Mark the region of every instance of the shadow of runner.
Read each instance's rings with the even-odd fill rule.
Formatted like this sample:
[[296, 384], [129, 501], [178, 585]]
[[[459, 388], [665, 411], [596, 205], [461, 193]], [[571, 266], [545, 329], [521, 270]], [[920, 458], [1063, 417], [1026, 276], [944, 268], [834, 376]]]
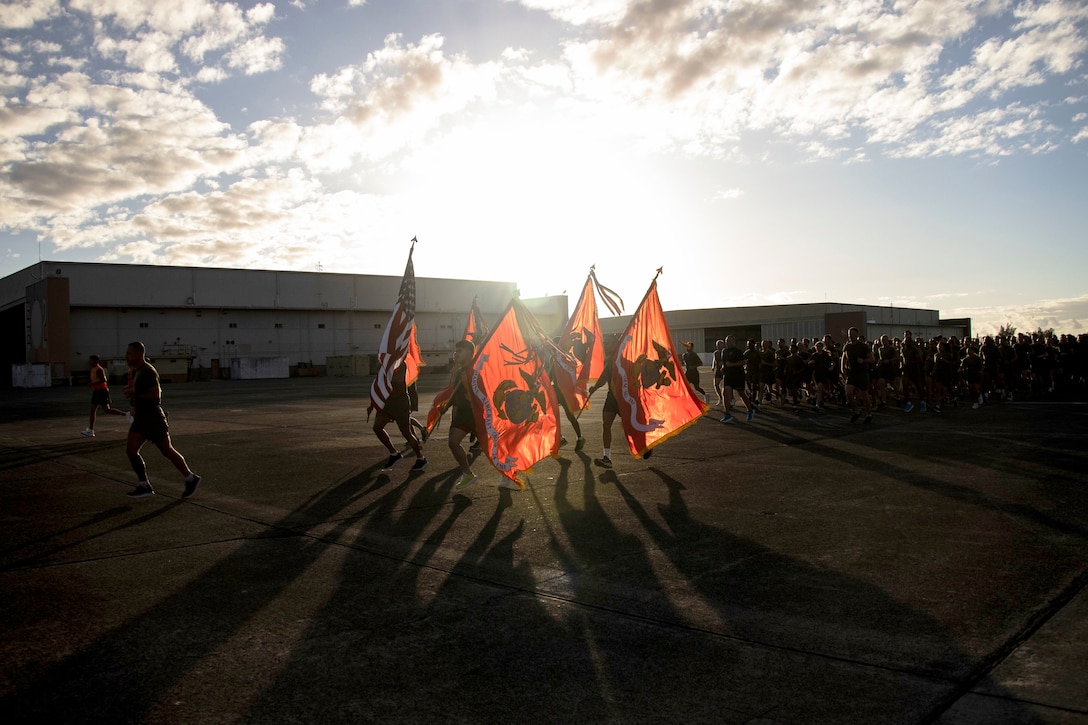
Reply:
[[[702, 603], [715, 609], [725, 636], [747, 643], [809, 655], [826, 660], [830, 669], [837, 663], [856, 665], [873, 672], [902, 673], [902, 701], [888, 700], [884, 714], [890, 720], [910, 712], [929, 712], [934, 716], [943, 710], [948, 694], [964, 683], [971, 683], [979, 661], [966, 653], [943, 627], [924, 614], [897, 601], [875, 586], [837, 572], [786, 556], [693, 518], [683, 497], [684, 484], [657, 469], [650, 469], [668, 488], [668, 503], [656, 505], [663, 526], [619, 479], [615, 484], [624, 501], [682, 578], [684, 588], [693, 588]], [[820, 712], [798, 712], [785, 705], [781, 716], [793, 721], [822, 719]], [[919, 690], [916, 681], [944, 682], [936, 691]], [[1033, 717], [1025, 708], [1021, 722], [1031, 721]], [[777, 685], [767, 682], [768, 693]], [[844, 705], [839, 717], [850, 708]]]
[[[566, 669], [571, 663], [552, 659], [549, 643], [566, 637], [531, 591], [535, 583], [528, 564], [515, 565], [514, 547], [525, 531], [525, 520], [506, 521], [504, 515], [512, 506], [510, 493], [499, 492], [494, 510], [456, 560], [436, 558], [457, 521], [468, 508], [481, 503], [455, 495], [444, 519], [431, 528], [435, 521], [409, 507], [398, 520], [363, 523], [356, 540], [365, 543], [373, 536], [372, 523], [381, 528], [383, 537], [415, 541], [419, 545], [409, 560], [396, 561], [354, 552], [344, 559], [335, 593], [312, 621], [290, 660], [253, 705], [247, 719], [256, 722], [283, 721], [338, 722], [363, 721], [471, 721], [512, 708], [519, 713], [540, 694], [540, 684], [549, 677], [544, 665]], [[315, 698], [310, 694], [318, 689], [338, 693], [334, 698]], [[448, 494], [457, 476], [449, 476], [442, 487]]]
[[[335, 518], [377, 471], [377, 465], [315, 497], [268, 529], [281, 536], [247, 539], [178, 590], [94, 640], [69, 657], [37, 674], [31, 683], [0, 699], [0, 713], [11, 722], [140, 722], [161, 718], [161, 713], [149, 716], [163, 698], [184, 678], [287, 590], [330, 550], [327, 544], [304, 534], [308, 528]], [[385, 496], [399, 499], [403, 487], [398, 487]], [[309, 526], [299, 526], [299, 521], [310, 521]], [[293, 535], [284, 529], [293, 526]], [[151, 512], [143, 520], [155, 518]]]

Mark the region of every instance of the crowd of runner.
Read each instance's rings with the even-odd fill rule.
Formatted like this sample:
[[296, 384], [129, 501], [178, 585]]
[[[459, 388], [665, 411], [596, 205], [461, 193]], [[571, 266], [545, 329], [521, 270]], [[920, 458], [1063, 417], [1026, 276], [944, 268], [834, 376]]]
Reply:
[[[846, 404], [855, 410], [854, 421], [858, 420], [858, 396], [866, 397], [866, 423], [871, 409], [895, 405], [908, 413], [913, 411], [939, 413], [949, 405], [977, 408], [989, 401], [1010, 400], [1015, 396], [1082, 398], [1088, 390], [1088, 335], [1046, 334], [989, 335], [979, 338], [934, 337], [928, 340], [916, 338], [909, 330], [901, 338], [884, 336], [870, 342], [851, 329], [852, 340], [840, 344], [829, 334], [820, 339], [748, 340], [743, 351], [731, 337], [718, 341], [712, 365], [720, 404], [725, 406], [727, 423], [732, 419], [729, 413], [733, 393], [745, 401], [749, 411], [748, 420], [766, 403], [798, 411], [804, 406], [821, 413], [827, 403]], [[738, 375], [730, 386], [727, 361], [732, 359], [745, 370], [741, 388]], [[851, 359], [867, 361], [867, 370], [861, 372]], [[856, 357], [861, 342], [864, 357]], [[852, 354], [844, 356], [844, 348], [852, 348]], [[862, 390], [851, 390], [861, 381]]]

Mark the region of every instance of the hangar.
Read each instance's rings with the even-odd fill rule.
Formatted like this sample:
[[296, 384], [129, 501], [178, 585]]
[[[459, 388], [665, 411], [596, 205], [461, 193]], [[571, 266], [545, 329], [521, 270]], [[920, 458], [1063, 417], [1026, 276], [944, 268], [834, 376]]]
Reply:
[[[0, 383], [15, 384], [16, 368], [47, 378], [46, 385], [85, 381], [91, 353], [99, 355], [112, 378], [125, 376], [124, 350], [130, 341], [142, 340], [164, 379], [177, 381], [231, 377], [284, 377], [288, 375], [369, 374], [369, 360], [377, 351], [398, 294], [401, 276], [42, 261], [0, 280]], [[429, 372], [445, 371], [453, 343], [462, 334], [474, 297], [486, 320], [498, 319], [518, 290], [513, 282], [425, 278], [416, 276], [417, 339]], [[547, 331], [558, 330], [568, 315], [566, 296], [523, 300]], [[251, 374], [271, 364], [276, 374]]]
[[[143, 341], [164, 379], [178, 381], [239, 377], [268, 377], [369, 374], [399, 289], [402, 277], [334, 273], [43, 261], [0, 279], [0, 386], [69, 384], [85, 382], [91, 353], [100, 356], [112, 377], [124, 379], [124, 348], [133, 340]], [[739, 340], [820, 337], [828, 332], [841, 343], [849, 326], [858, 327], [866, 337], [901, 336], [905, 328], [923, 336], [971, 336], [971, 319], [942, 320], [938, 310], [819, 302], [815, 303], [665, 311], [675, 344], [690, 340], [708, 365], [716, 340], [733, 333]], [[416, 332], [427, 372], [445, 372], [454, 341], [461, 335], [474, 297], [486, 321], [494, 321], [518, 292], [514, 282], [445, 279], [417, 277]], [[522, 300], [549, 334], [558, 335], [569, 313], [566, 295]], [[621, 333], [631, 315], [600, 319], [603, 333]]]

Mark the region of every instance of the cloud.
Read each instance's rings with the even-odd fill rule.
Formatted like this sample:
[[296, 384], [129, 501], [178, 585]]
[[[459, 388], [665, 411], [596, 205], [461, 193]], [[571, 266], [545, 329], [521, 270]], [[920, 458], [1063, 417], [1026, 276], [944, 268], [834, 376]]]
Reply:
[[1011, 324], [1020, 332], [1052, 329], [1059, 334], [1079, 334], [1088, 332], [1088, 294], [1080, 296], [1056, 299], [1047, 299], [1012, 305], [956, 308], [942, 313], [946, 318], [972, 317], [974, 334], [984, 335], [996, 333], [1001, 325]]
[[6, 0], [0, 7], [0, 28], [15, 29], [23, 29], [32, 27], [38, 23], [60, 14], [61, 10], [59, 2], [55, 0]]
[[[634, 120], [656, 106], [670, 108], [674, 121], [668, 133], [678, 145], [693, 148], [728, 146], [746, 131], [767, 130], [802, 141], [813, 136], [825, 155], [836, 143], [855, 144], [854, 134], [861, 134], [893, 156], [1000, 155], [1016, 150], [1046, 151], [1067, 138], [1059, 125], [1048, 121], [1046, 103], [1017, 93], [1061, 77], [1074, 78], [1086, 49], [1084, 4], [1053, 2], [1036, 3], [922, 2], [893, 4], [847, 0], [825, 3], [743, 0], [726, 4], [711, 0], [622, 3], [588, 4], [597, 11], [577, 16], [571, 2], [523, 0], [525, 6], [543, 9], [569, 22], [588, 24], [594, 31], [566, 44], [566, 55], [582, 91], [631, 107]], [[1011, 20], [1007, 37], [986, 36], [998, 13]], [[1004, 122], [993, 116], [1010, 106], [1017, 108], [1017, 117]], [[702, 119], [695, 125], [682, 119]]]

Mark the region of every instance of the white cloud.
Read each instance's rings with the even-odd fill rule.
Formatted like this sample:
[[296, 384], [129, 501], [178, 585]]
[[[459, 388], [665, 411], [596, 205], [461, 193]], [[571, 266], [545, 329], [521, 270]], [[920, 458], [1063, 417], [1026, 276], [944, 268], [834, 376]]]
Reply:
[[1000, 326], [1010, 324], [1020, 332], [1030, 332], [1040, 329], [1052, 329], [1059, 334], [1077, 334], [1085, 331], [1088, 323], [1088, 293], [1081, 296], [1057, 299], [1046, 299], [1013, 305], [962, 308], [943, 311], [942, 315], [949, 318], [972, 317], [973, 333], [980, 335], [995, 334]]
[[21, 29], [33, 27], [37, 23], [59, 14], [61, 10], [58, 0], [6, 0], [0, 7], [0, 28], [15, 29]]

